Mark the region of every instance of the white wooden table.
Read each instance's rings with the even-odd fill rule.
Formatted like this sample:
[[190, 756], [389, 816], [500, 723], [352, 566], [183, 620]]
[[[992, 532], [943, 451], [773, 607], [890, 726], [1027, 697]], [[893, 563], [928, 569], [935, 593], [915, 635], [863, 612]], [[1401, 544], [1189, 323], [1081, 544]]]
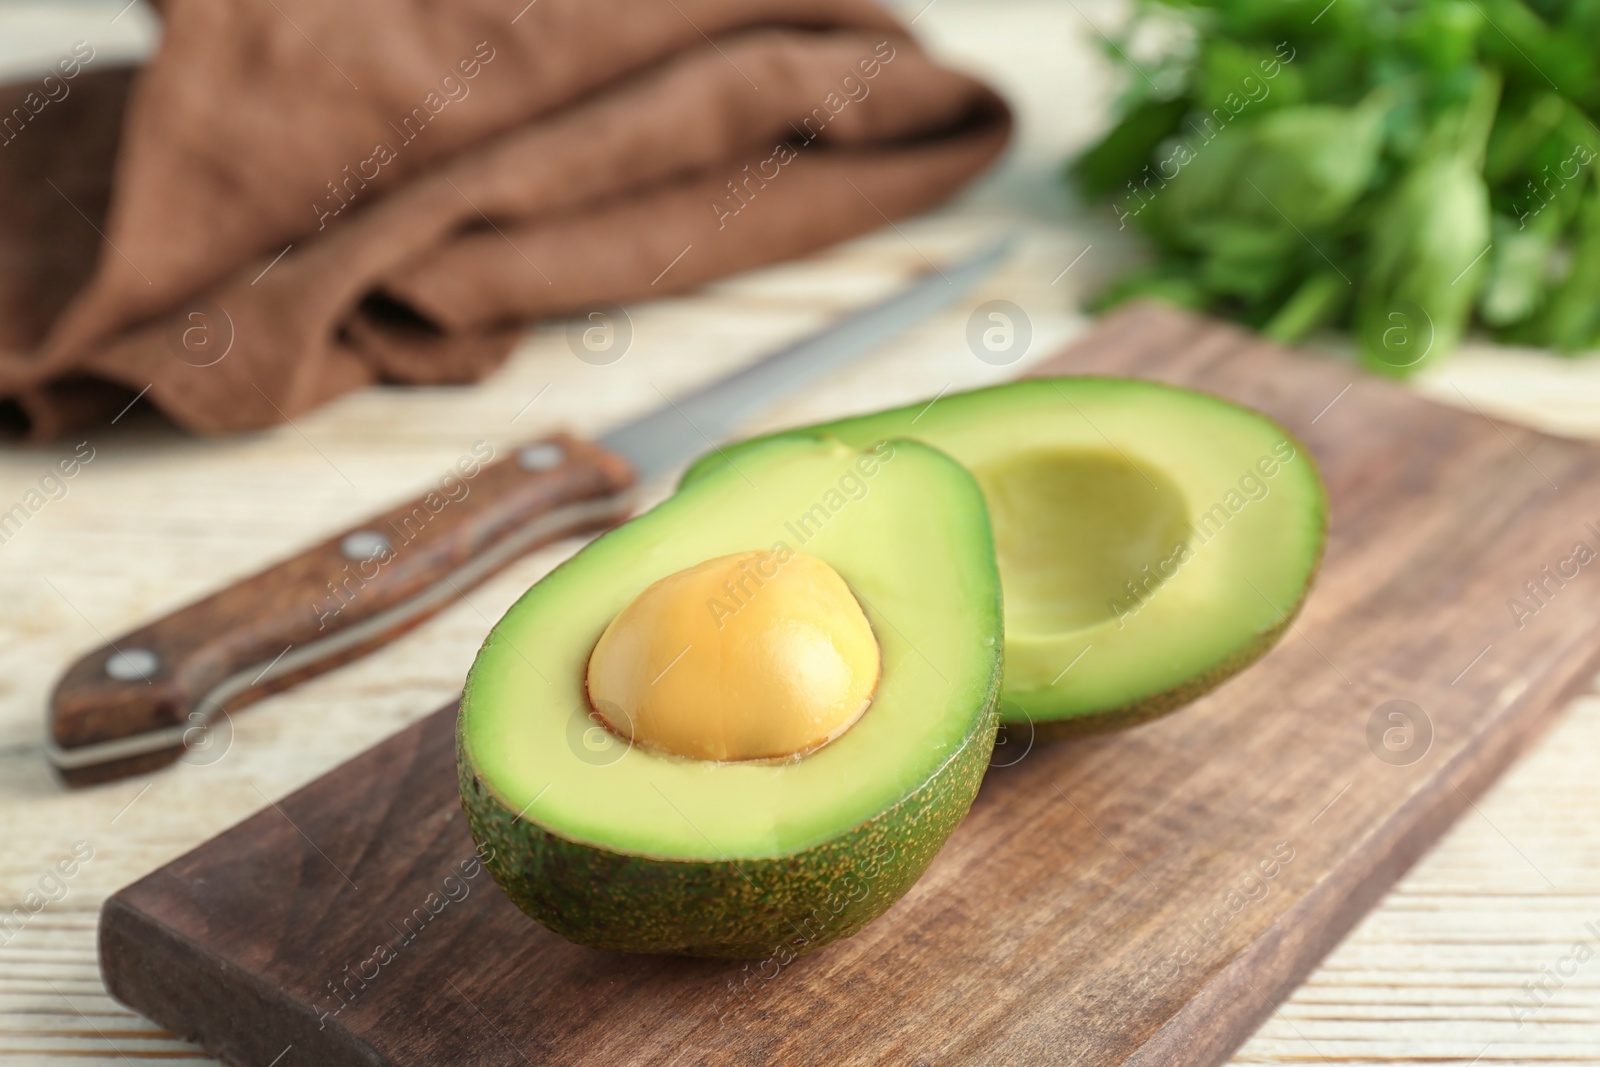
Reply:
[[[1110, 0], [909, 0], [917, 29], [939, 53], [996, 81], [1019, 106], [1020, 139], [1004, 167], [955, 206], [818, 257], [631, 310], [637, 336], [626, 358], [605, 368], [574, 359], [558, 326], [534, 330], [506, 369], [479, 387], [425, 390], [374, 389], [273, 431], [218, 442], [187, 439], [136, 409], [117, 425], [89, 432], [96, 459], [0, 550], [0, 913], [11, 911], [59, 860], [94, 852], [70, 879], [44, 883], [57, 899], [0, 948], [0, 1064], [207, 1059], [106, 997], [93, 955], [97, 908], [107, 895], [452, 698], [483, 634], [516, 595], [574, 547], [564, 544], [525, 560], [385, 651], [257, 706], [235, 720], [231, 745], [219, 761], [82, 792], [65, 793], [44, 765], [42, 708], [57, 671], [89, 646], [420, 489], [481, 438], [499, 447], [561, 426], [588, 433], [734, 366], [868, 298], [923, 266], [1009, 228], [1022, 236], [1016, 254], [971, 299], [770, 414], [756, 429], [897, 402], [1015, 374], [980, 362], [965, 348], [966, 315], [980, 301], [1004, 297], [1024, 307], [1035, 329], [1029, 359], [1040, 357], [1085, 327], [1080, 295], [1137, 252], [1111, 220], [1073, 207], [1058, 185], [1059, 163], [1105, 124], [1112, 87], [1089, 20], [1110, 26], [1121, 12]], [[1600, 697], [1577, 701], [1547, 740], [1477, 805], [1237, 1055], [1236, 1064], [1600, 1064], [1600, 959], [1577, 963], [1575, 942], [1600, 957], [1600, 714]], [[1417, 385], [1431, 395], [1573, 434], [1600, 437], [1600, 363], [1473, 350]], [[90, 39], [104, 56], [142, 54], [156, 31], [146, 12], [117, 0], [0, 6], [0, 73], [43, 68], [77, 39]], [[0, 449], [0, 511], [17, 501], [69, 447]], [[1547, 1004], [1519, 1022], [1509, 1002], [1546, 973]]]

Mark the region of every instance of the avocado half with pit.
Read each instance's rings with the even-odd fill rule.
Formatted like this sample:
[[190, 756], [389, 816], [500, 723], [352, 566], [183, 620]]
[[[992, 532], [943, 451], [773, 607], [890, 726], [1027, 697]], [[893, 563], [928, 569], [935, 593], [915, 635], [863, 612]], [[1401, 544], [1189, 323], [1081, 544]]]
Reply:
[[780, 436], [741, 449], [736, 461], [708, 471], [661, 505], [592, 542], [530, 589], [491, 631], [465, 683], [458, 728], [458, 777], [471, 830], [498, 885], [531, 917], [574, 942], [610, 950], [753, 958], [805, 952], [855, 932], [887, 909], [918, 878], [969, 808], [995, 745], [1003, 620], [994, 545], [981, 492], [968, 470], [934, 449], [909, 441], [876, 441], [863, 450], [832, 439]]
[[[1008, 731], [1048, 740], [1126, 726], [1162, 715], [1206, 693], [1265, 653], [1291, 623], [1314, 579], [1324, 547], [1328, 502], [1311, 453], [1284, 428], [1262, 414], [1209, 395], [1149, 381], [1098, 377], [1035, 378], [804, 429], [859, 447], [889, 437], [912, 437], [942, 450], [972, 470], [987, 500], [1005, 595], [1005, 667], [1000, 716]], [[764, 446], [761, 438], [703, 456], [682, 479], [686, 489]]]

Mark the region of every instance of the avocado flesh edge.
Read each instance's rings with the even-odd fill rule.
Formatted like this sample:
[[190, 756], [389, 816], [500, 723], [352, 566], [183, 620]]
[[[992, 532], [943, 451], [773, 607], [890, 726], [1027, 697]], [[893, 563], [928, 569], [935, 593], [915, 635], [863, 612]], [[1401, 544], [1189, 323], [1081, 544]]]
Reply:
[[[930, 448], [898, 441], [872, 477], [860, 477], [858, 452], [839, 443], [800, 437], [777, 441], [594, 543], [533, 588], [492, 632], [468, 679], [458, 731], [458, 761], [464, 806], [491, 873], [515, 902], [544, 925], [581, 944], [624, 951], [736, 956], [805, 951], [860, 929], [914, 883], [970, 804], [993, 746], [1000, 675], [1001, 610], [991, 537], [979, 490], [965, 469]], [[534, 662], [574, 701], [580, 700], [583, 660], [606, 622], [650, 581], [729, 548], [767, 547], [786, 532], [782, 519], [807, 509], [853, 469], [864, 489], [799, 547], [831, 564], [855, 589], [884, 649], [884, 673], [871, 707], [857, 724], [825, 748], [794, 763], [716, 764], [628, 750], [614, 763], [597, 767], [572, 748], [565, 697], [541, 696]], [[851, 789], [863, 795], [780, 832], [741, 835], [752, 810], [806, 796], [822, 808]], [[612, 808], [610, 828], [580, 817], [632, 783], [639, 806]], [[925, 590], [922, 573], [931, 565], [950, 577], [948, 588]], [[942, 511], [947, 521], [929, 527], [908, 504]], [[663, 816], [677, 823], [677, 835], [639, 827]], [[641, 775], [666, 787], [652, 796], [631, 779]], [[569, 631], [566, 650], [547, 648], [558, 628]], [[884, 538], [872, 552], [850, 548], [876, 533]], [[715, 526], [716, 534], [694, 538], [696, 517]], [[744, 531], [724, 529], [734, 517], [754, 515]], [[929, 616], [937, 616], [947, 633], [931, 632]], [[551, 803], [565, 792], [568, 808]]]
[[[1000, 716], [1008, 733], [1048, 740], [1119, 729], [1160, 716], [1210, 691], [1270, 650], [1298, 613], [1320, 564], [1327, 528], [1326, 494], [1310, 452], [1285, 429], [1262, 414], [1193, 390], [1137, 379], [1078, 377], [1030, 379], [795, 430], [861, 445], [883, 436], [909, 436], [939, 448], [973, 469], [989, 498], [1007, 604], [1007, 661]], [[1147, 558], [1153, 530], [1170, 531], [1180, 521], [1191, 556], [1178, 562], [1175, 579], [1148, 584], [1142, 567], [1099, 560], [1102, 582], [1061, 583], [1077, 548], [1102, 549], [1070, 528], [1101, 523], [1105, 540], [1144, 538]], [[1040, 485], [1073, 490], [1042, 494], [1041, 520], [1030, 523], [1005, 483], [1030, 464], [1041, 474]], [[1141, 495], [1153, 500], [1143, 528], [1106, 520], [1104, 508]], [[704, 456], [683, 476], [683, 486], [737, 457], [760, 438]], [[1141, 603], [1119, 585], [1136, 577], [1143, 586]], [[1008, 540], [1030, 550], [1007, 559]], [[1159, 514], [1179, 497], [1184, 504], [1175, 514]], [[1095, 585], [1103, 596], [1095, 602], [1082, 594]], [[1164, 552], [1146, 562], [1166, 563]]]

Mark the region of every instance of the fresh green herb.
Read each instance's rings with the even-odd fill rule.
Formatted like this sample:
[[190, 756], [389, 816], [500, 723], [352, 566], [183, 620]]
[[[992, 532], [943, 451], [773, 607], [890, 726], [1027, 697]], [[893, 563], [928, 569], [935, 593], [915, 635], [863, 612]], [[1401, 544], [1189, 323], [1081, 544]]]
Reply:
[[[1449, 352], [1474, 325], [1501, 340], [1574, 352], [1600, 348], [1600, 184], [1593, 165], [1600, 154], [1600, 0], [1141, 0], [1135, 18], [1107, 53], [1132, 68], [1120, 123], [1073, 164], [1072, 173], [1085, 197], [1110, 201], [1123, 225], [1137, 225], [1155, 244], [1155, 263], [1114, 283], [1101, 306], [1146, 295], [1234, 317], [1288, 342], [1326, 327], [1354, 330], [1368, 366], [1401, 375]], [[1170, 43], [1156, 61], [1130, 60], [1153, 23]]]

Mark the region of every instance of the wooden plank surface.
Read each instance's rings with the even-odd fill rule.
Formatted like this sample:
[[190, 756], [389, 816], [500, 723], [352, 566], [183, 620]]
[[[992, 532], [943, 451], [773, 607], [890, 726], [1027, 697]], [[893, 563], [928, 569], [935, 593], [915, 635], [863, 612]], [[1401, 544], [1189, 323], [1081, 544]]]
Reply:
[[[784, 966], [643, 958], [581, 950], [529, 922], [487, 883], [461, 876], [473, 852], [453, 788], [453, 711], [442, 711], [112, 898], [102, 921], [102, 965], [112, 994], [232, 1062], [500, 1063], [511, 1052], [546, 1063], [667, 1063], [690, 1047], [697, 1063], [1006, 1063], [1218, 1065], [1591, 676], [1600, 658], [1600, 598], [1553, 592], [1532, 619], [1514, 626], [1505, 601], [1584, 541], [1600, 546], [1600, 449], [1497, 426], [1331, 364], [1275, 352], [1243, 332], [1165, 309], [1120, 312], [1043, 370], [1133, 375], [1194, 384], [1263, 409], [1284, 422], [1318, 456], [1328, 481], [1333, 524], [1322, 579], [1288, 640], [1257, 666], [1180, 715], [1121, 735], [1007, 755], [950, 843], [908, 897], [860, 936]], [[1402, 706], [1412, 730], [1396, 748], [1380, 739]], [[427, 911], [447, 889], [460, 899]]]
[[[967, 313], [984, 299], [1014, 300], [1031, 317], [1035, 340], [1023, 367], [1084, 327], [1081, 298], [1137, 254], [1130, 234], [1061, 196], [1058, 164], [1102, 129], [1117, 90], [1095, 29], [1112, 30], [1125, 7], [1119, 0], [907, 0], [906, 16], [935, 51], [999, 84], [1019, 110], [1018, 144], [998, 172], [951, 208], [815, 258], [632, 309], [637, 338], [628, 359], [601, 372], [572, 358], [559, 323], [533, 330], [506, 370], [478, 388], [367, 392], [273, 432], [217, 443], [170, 434], [135, 411], [89, 436], [100, 457], [0, 552], [0, 907], [15, 907], [80, 840], [96, 853], [22, 932], [0, 943], [0, 1064], [74, 1063], [102, 1067], [150, 1058], [209, 1064], [211, 1058], [107, 998], [95, 963], [94, 918], [107, 895], [449, 700], [493, 617], [574, 546], [565, 544], [524, 561], [391, 649], [240, 715], [221, 751], [150, 778], [78, 793], [63, 793], [43, 765], [43, 703], [59, 669], [96, 643], [424, 488], [481, 438], [501, 447], [563, 427], [595, 433], [668, 392], [687, 388], [810, 328], [1005, 226], [1019, 229], [1018, 252], [968, 301], [748, 427], [754, 431], [984, 383], [1015, 370], [979, 363], [965, 347]], [[1600, 962], [1564, 977], [1546, 1008], [1519, 1022], [1508, 1002], [1568, 955], [1600, 913], [1600, 795], [1600, 699], [1586, 698], [1419, 864], [1234, 1057], [1237, 1064], [1600, 1064]], [[1414, 383], [1427, 396], [1576, 436], [1600, 437], [1600, 362], [1474, 346]], [[108, 62], [148, 50], [156, 23], [141, 3], [124, 12], [124, 0], [23, 0], [0, 7], [0, 61], [8, 75], [43, 70], [75, 40], [89, 39]], [[59, 456], [51, 448], [0, 451], [0, 500], [13, 504]]]

